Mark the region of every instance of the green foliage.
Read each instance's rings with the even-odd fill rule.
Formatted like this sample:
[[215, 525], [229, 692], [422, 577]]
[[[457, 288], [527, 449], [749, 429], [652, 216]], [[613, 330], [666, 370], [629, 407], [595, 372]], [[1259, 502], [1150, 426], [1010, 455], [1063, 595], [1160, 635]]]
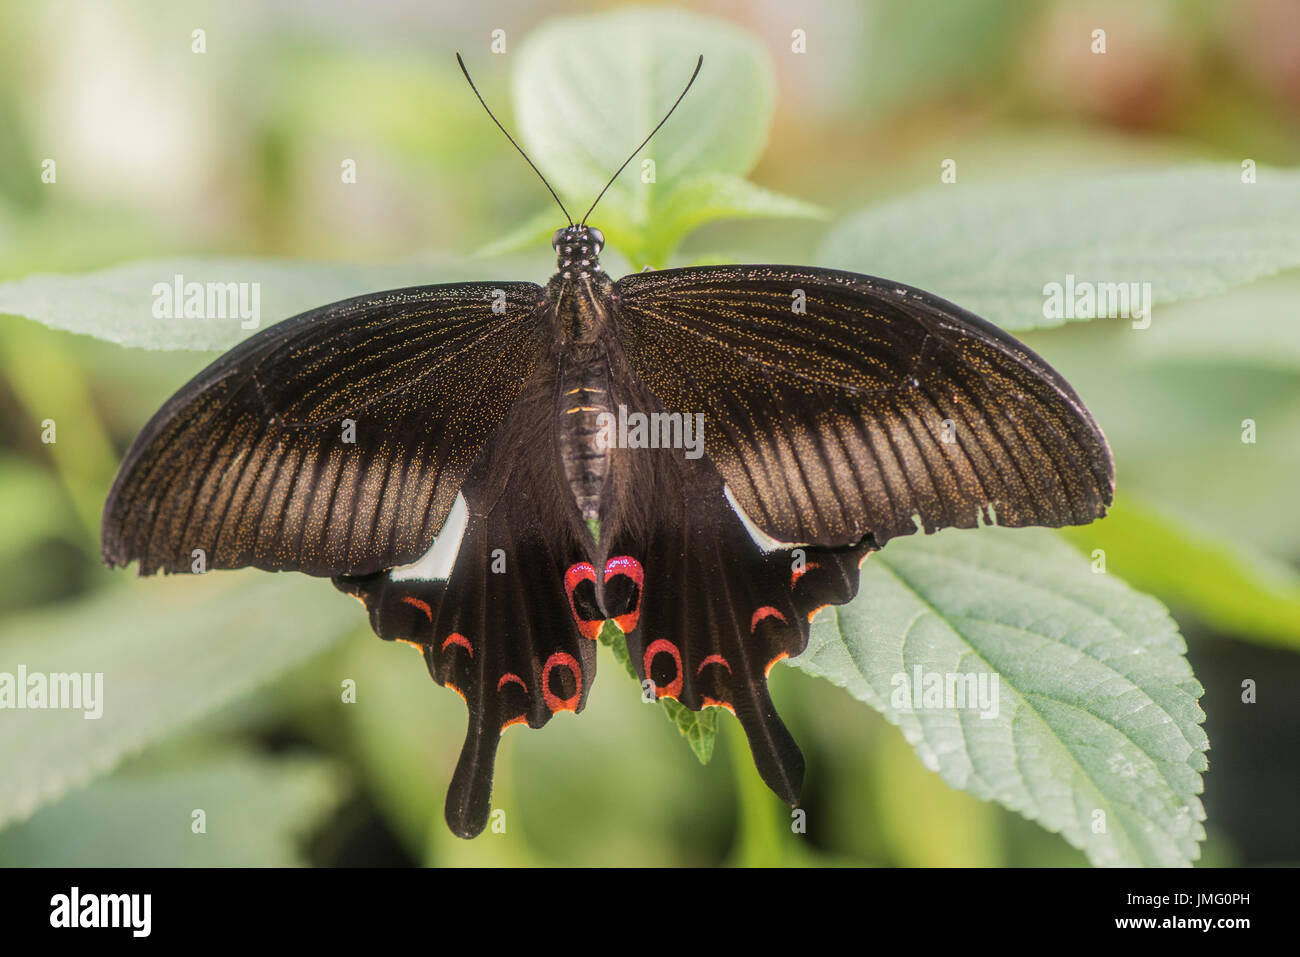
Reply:
[[[680, 11], [631, 9], [610, 14], [553, 21], [534, 32], [522, 46], [514, 76], [515, 107], [522, 145], [565, 202], [575, 220], [582, 215], [626, 157], [655, 126], [681, 92], [700, 54], [704, 62], [693, 88], [671, 118], [607, 191], [593, 219], [637, 270], [644, 265], [663, 267], [680, 239], [695, 226], [714, 219], [823, 216], [816, 207], [744, 182], [765, 147], [774, 107], [775, 86], [771, 65], [763, 46], [750, 34], [720, 22]], [[646, 162], [653, 162], [654, 178], [649, 183]]]
[[0, 284], [0, 312], [25, 316], [55, 329], [93, 336], [131, 348], [224, 351], [256, 331], [243, 328], [239, 316], [190, 318], [175, 314], [155, 316], [154, 303], [163, 294], [177, 300], [170, 292], [154, 291], [158, 284], [174, 289], [176, 276], [183, 277], [182, 292], [192, 283], [240, 283], [257, 284], [262, 327], [326, 303], [385, 289], [447, 281], [492, 278], [502, 266], [496, 262], [491, 269], [479, 260], [376, 266], [213, 258], [138, 261], [79, 276], [38, 275]]
[[[1204, 812], [1198, 799], [1208, 746], [1197, 701], [1203, 690], [1192, 674], [1177, 627], [1157, 601], [1132, 591], [1111, 576], [1092, 574], [1089, 563], [1047, 532], [988, 528], [977, 535], [955, 532], [894, 542], [864, 565], [859, 598], [817, 620], [808, 650], [792, 664], [842, 686], [898, 724], [927, 767], [940, 773], [950, 785], [999, 803], [1062, 835], [1098, 865], [1186, 865], [1198, 857]], [[996, 707], [974, 708], [968, 700], [936, 704], [920, 697], [931, 677], [986, 675], [990, 692], [998, 675]]]
[[5, 710], [5, 734], [0, 742], [0, 824], [28, 816], [39, 807], [104, 773], [141, 748], [166, 737], [221, 705], [311, 658], [355, 627], [355, 609], [344, 596], [307, 577], [236, 573], [169, 580], [164, 588], [154, 582], [123, 584], [68, 607], [36, 611], [5, 621], [0, 630], [0, 672], [16, 673], [103, 673], [102, 716], [88, 719], [81, 710]]
[[1133, 496], [1121, 496], [1105, 521], [1091, 526], [1062, 530], [1065, 537], [1090, 554], [1099, 549], [1105, 555], [1107, 570], [1162, 596], [1169, 604], [1190, 610], [1207, 623], [1222, 630], [1300, 651], [1300, 576], [1290, 567], [1268, 559], [1244, 544], [1198, 533], [1194, 524], [1165, 515]]
[[821, 264], [885, 277], [932, 291], [1012, 331], [1059, 325], [1069, 320], [1044, 316], [1044, 284], [1065, 281], [1067, 274], [1086, 282], [1150, 282], [1154, 304], [1205, 296], [1300, 265], [1300, 171], [1259, 168], [1257, 183], [1244, 184], [1240, 166], [1223, 165], [1104, 175], [1092, 178], [989, 185], [954, 184], [879, 205], [849, 217], [830, 234], [821, 248]]
[[[304, 864], [303, 844], [313, 828], [342, 798], [342, 779], [328, 761], [298, 757], [275, 760], [240, 751], [219, 751], [195, 757], [178, 756], [169, 768], [134, 767], [105, 778], [43, 810], [23, 824], [0, 831], [0, 864], [10, 867], [284, 867]], [[153, 841], [141, 843], [133, 825], [143, 818], [156, 824]], [[203, 831], [196, 833], [194, 811], [202, 811]]]

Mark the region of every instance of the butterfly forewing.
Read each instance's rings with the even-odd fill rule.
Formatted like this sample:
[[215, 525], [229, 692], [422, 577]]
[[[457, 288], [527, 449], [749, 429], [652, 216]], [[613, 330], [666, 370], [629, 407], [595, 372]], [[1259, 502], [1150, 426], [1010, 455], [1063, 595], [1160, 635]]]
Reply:
[[138, 560], [141, 574], [250, 566], [323, 575], [364, 574], [412, 561], [427, 550], [486, 440], [500, 425], [536, 365], [542, 344], [538, 319], [543, 290], [533, 283], [456, 283], [401, 290], [336, 303], [272, 326], [247, 340], [198, 375], [157, 413], [129, 450], [104, 508], [102, 554], [112, 566]]
[[719, 266], [631, 274], [617, 283], [619, 331], [631, 367], [668, 410], [706, 414], [705, 448], [738, 502], [761, 529], [781, 541], [834, 545], [868, 542], [878, 545], [899, 534], [981, 524], [1058, 526], [1088, 522], [1104, 513], [1112, 495], [1113, 469], [1104, 437], [1070, 386], [1036, 354], [992, 325], [929, 293], [866, 276], [805, 267]]

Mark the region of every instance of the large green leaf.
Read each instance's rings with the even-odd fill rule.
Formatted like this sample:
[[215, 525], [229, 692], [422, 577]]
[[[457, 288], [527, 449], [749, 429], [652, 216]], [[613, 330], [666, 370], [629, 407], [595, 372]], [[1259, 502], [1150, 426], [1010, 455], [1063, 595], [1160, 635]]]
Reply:
[[[693, 89], [640, 157], [655, 160], [657, 186], [674, 187], [683, 176], [705, 173], [745, 174], [754, 166], [766, 142], [774, 108], [775, 88], [769, 57], [760, 42], [752, 35], [725, 22], [676, 10], [631, 9], [609, 14], [551, 21], [530, 35], [520, 49], [513, 79], [518, 129], [525, 148], [563, 198], [571, 202], [575, 216], [583, 212], [621, 163], [662, 117], [681, 92], [700, 54], [705, 61]], [[634, 171], [611, 186], [602, 203], [602, 210], [618, 209], [636, 223], [648, 222], [652, 196]]]
[[1177, 609], [1187, 609], [1221, 632], [1300, 650], [1300, 575], [1291, 567], [1271, 559], [1244, 543], [1205, 534], [1205, 526], [1171, 515], [1133, 495], [1122, 495], [1104, 522], [1063, 530], [1064, 535], [1090, 556], [1101, 550], [1108, 570], [1143, 589], [1157, 594]]
[[1255, 184], [1243, 184], [1240, 167], [1199, 165], [1153, 172], [1125, 173], [1067, 180], [985, 185], [960, 182], [876, 206], [846, 219], [829, 235], [822, 248], [820, 264], [889, 278], [928, 289], [1012, 331], [1058, 325], [1068, 320], [1046, 315], [1044, 286], [1075, 276], [1075, 283], [1149, 283], [1154, 304], [1208, 295], [1300, 265], [1300, 171], [1260, 168]]
[[[1231, 359], [1235, 347], [1225, 343], [1222, 361], [1175, 359], [1166, 362], [1145, 347], [1147, 334], [1094, 325], [1038, 334], [1028, 343], [1041, 351], [1078, 391], [1105, 432], [1113, 450], [1121, 494], [1134, 494], [1162, 509], [1166, 516], [1185, 520], [1184, 534], [1208, 545], [1219, 541], [1240, 544], [1285, 559], [1300, 555], [1300, 522], [1284, 520], [1295, 511], [1295, 476], [1300, 473], [1300, 403], [1296, 375], [1265, 364]], [[1282, 328], [1283, 322], [1266, 314], [1225, 308], [1222, 334], [1231, 337], [1237, 328], [1260, 321]], [[1170, 307], [1169, 325], [1177, 328], [1186, 307]], [[1247, 304], [1255, 299], [1253, 287], [1240, 292]]]
[[[342, 799], [342, 778], [328, 761], [299, 757], [266, 758], [237, 751], [186, 758], [180, 756], [166, 768], [133, 768], [116, 773], [44, 809], [29, 820], [0, 832], [0, 863], [6, 866], [118, 867], [233, 866], [285, 867], [306, 864], [302, 846], [310, 831]], [[203, 811], [203, 831], [195, 832], [195, 810]]]
[[174, 288], [177, 276], [182, 277], [182, 293], [189, 283], [246, 283], [249, 304], [256, 284], [260, 329], [316, 306], [372, 292], [414, 285], [478, 279], [527, 279], [510, 273], [510, 264], [476, 259], [380, 266], [246, 259], [192, 258], [134, 262], [79, 276], [38, 275], [0, 284], [0, 312], [28, 317], [55, 329], [91, 335], [127, 346], [151, 349], [226, 350], [258, 329], [245, 329], [239, 316], [195, 318], [155, 316], [155, 303], [167, 294], [153, 291], [158, 284]]
[[[842, 686], [899, 726], [924, 763], [952, 786], [1000, 803], [1064, 837], [1098, 865], [1182, 865], [1198, 858], [1204, 814], [1199, 798], [1208, 745], [1197, 700], [1203, 692], [1184, 656], [1185, 644], [1163, 606], [1108, 575], [1094, 574], [1088, 561], [1048, 531], [985, 529], [895, 541], [864, 564], [860, 596], [851, 604], [822, 614], [815, 624], [808, 650], [792, 664]], [[919, 709], [901, 688], [914, 686], [919, 667], [923, 688], [932, 675], [982, 675], [990, 692], [997, 677], [997, 708], [982, 709], [924, 701]]]
[[521, 47], [514, 75], [516, 119], [524, 146], [576, 218], [581, 216], [634, 148], [654, 127], [681, 92], [700, 54], [704, 63], [694, 86], [671, 118], [606, 193], [593, 220], [636, 266], [663, 266], [674, 245], [687, 230], [709, 219], [818, 216], [816, 207], [754, 187], [741, 179], [756, 163], [767, 139], [775, 102], [775, 83], [768, 55], [756, 37], [729, 24], [678, 10], [629, 9], [615, 13], [553, 21], [532, 34]]
[[5, 733], [0, 741], [0, 824], [30, 815], [34, 810], [111, 768], [146, 745], [162, 739], [209, 711], [306, 660], [355, 628], [361, 613], [326, 582], [299, 576], [271, 576], [260, 573], [225, 573], [187, 578], [141, 580], [109, 590], [67, 608], [37, 611], [6, 621], [0, 631], [0, 673], [16, 674], [102, 673], [102, 715], [86, 718], [84, 710], [25, 709], [0, 711]]

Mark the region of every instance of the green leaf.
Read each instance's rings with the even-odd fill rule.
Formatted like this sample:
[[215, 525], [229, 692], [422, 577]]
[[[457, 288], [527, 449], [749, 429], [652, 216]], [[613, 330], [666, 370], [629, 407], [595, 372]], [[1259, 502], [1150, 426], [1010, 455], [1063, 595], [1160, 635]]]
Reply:
[[[342, 800], [342, 779], [330, 762], [300, 757], [269, 759], [238, 751], [179, 761], [164, 769], [126, 768], [46, 808], [27, 821], [0, 832], [0, 862], [9, 867], [285, 867], [305, 864], [302, 844], [312, 828]], [[193, 811], [203, 810], [205, 833], [193, 833]]]
[[[1198, 857], [1204, 814], [1199, 798], [1208, 745], [1197, 700], [1203, 692], [1185, 658], [1185, 644], [1163, 606], [1107, 575], [1092, 575], [1089, 562], [1049, 531], [990, 529], [895, 541], [864, 565], [859, 598], [818, 618], [807, 651], [790, 663], [840, 685], [896, 723], [926, 765], [954, 787], [997, 802], [1062, 835], [1098, 865], [1186, 865]], [[910, 706], [918, 667], [924, 688], [930, 676], [983, 675], [987, 689], [998, 688], [997, 706], [981, 710], [923, 701], [921, 709]]]
[[996, 807], [962, 791], [950, 788], [938, 777], [928, 771], [900, 736], [883, 734], [873, 757], [874, 771], [868, 785], [879, 820], [879, 828], [893, 863], [905, 867], [1004, 867]]
[[[665, 714], [686, 740], [700, 763], [707, 765], [712, 758], [717, 730], [716, 708], [705, 708], [695, 713], [677, 701], [667, 698], [660, 698], [657, 702], [663, 706]], [[601, 643], [610, 648], [616, 660], [623, 665], [629, 676], [640, 685], [640, 680], [631, 663], [624, 634], [612, 620], [606, 620], [598, 636]]]
[[736, 176], [714, 173], [688, 177], [663, 200], [653, 230], [655, 245], [644, 248], [641, 259], [633, 258], [633, 266], [638, 269], [647, 264], [657, 268], [666, 267], [669, 254], [685, 236], [703, 224], [720, 219], [788, 218], [823, 219], [830, 217], [826, 211], [812, 204], [767, 190]]
[[557, 228], [566, 224], [560, 211], [552, 205], [525, 219], [521, 224], [476, 250], [474, 255], [478, 257], [493, 257], [521, 251], [531, 251], [549, 246], [551, 237]]
[[[768, 55], [756, 37], [727, 23], [678, 10], [632, 9], [606, 14], [553, 21], [532, 34], [521, 47], [514, 77], [515, 112], [523, 146], [578, 219], [634, 148], [652, 130], [680, 94], [700, 54], [705, 61], [693, 88], [664, 126], [605, 194], [594, 222], [635, 261], [643, 249], [669, 249], [659, 216], [668, 195], [685, 187], [689, 179], [710, 174], [739, 178], [755, 166], [766, 141], [774, 109], [775, 83]], [[645, 182], [646, 160], [653, 160], [654, 182]]]
[[1170, 515], [1132, 495], [1122, 495], [1102, 523], [1062, 530], [1065, 537], [1091, 556], [1096, 549], [1103, 550], [1107, 572], [1117, 574], [1139, 588], [1159, 594], [1167, 603], [1188, 610], [1224, 633], [1300, 650], [1300, 576], [1292, 568], [1256, 552], [1243, 543], [1205, 535], [1204, 528]]
[[660, 699], [668, 717], [676, 726], [688, 743], [701, 764], [708, 764], [712, 757], [717, 731], [717, 708], [707, 707], [697, 711], [693, 711], [676, 701], [668, 698]]
[[1199, 165], [1161, 171], [1113, 174], [1094, 178], [990, 185], [958, 183], [874, 207], [848, 218], [829, 235], [822, 248], [820, 264], [888, 278], [932, 291], [1012, 331], [1056, 325], [1069, 320], [1045, 315], [1045, 285], [1068, 281], [1098, 283], [1150, 282], [1151, 299], [1156, 304], [1208, 295], [1300, 265], [1300, 171], [1260, 168], [1256, 184], [1242, 184], [1240, 167]]
[[31, 613], [6, 621], [0, 631], [0, 673], [102, 673], [102, 716], [88, 719], [85, 709], [24, 709], [2, 711], [5, 733], [0, 742], [0, 824], [20, 818], [113, 767], [134, 752], [315, 655], [358, 626], [358, 608], [320, 581], [301, 576], [273, 576], [251, 572], [134, 581], [69, 607]]
[[[479, 260], [442, 260], [436, 263], [373, 266], [249, 259], [188, 258], [134, 262], [79, 276], [38, 275], [0, 284], [0, 312], [27, 317], [55, 329], [90, 335], [129, 347], [165, 350], [225, 350], [256, 331], [288, 317], [331, 302], [382, 290], [447, 281], [510, 277], [509, 264]], [[258, 308], [258, 327], [245, 329], [239, 317], [180, 318], [155, 316], [155, 304], [167, 295], [162, 288], [173, 288], [178, 275], [185, 283], [247, 283], [246, 302], [251, 305], [255, 288]]]
[[[1300, 434], [1300, 393], [1295, 374], [1252, 363], [1216, 362], [1211, 370], [1199, 361], [1134, 361], [1152, 328], [1141, 332], [1094, 326], [1039, 334], [1027, 344], [1041, 351], [1076, 389], [1106, 433], [1118, 465], [1120, 489], [1159, 506], [1168, 515], [1185, 517], [1189, 532], [1209, 541], [1241, 542], [1272, 555], [1282, 557], [1300, 554], [1300, 523], [1278, 519], [1294, 512], [1295, 475], [1300, 474], [1300, 444], [1291, 438]], [[1225, 333], [1262, 317], [1233, 310], [1233, 321], [1223, 323]], [[1256, 426], [1256, 442], [1242, 441], [1250, 419]], [[1256, 286], [1241, 290], [1242, 301], [1252, 303]], [[1175, 326], [1185, 307], [1176, 306], [1168, 323]]]
[[1212, 366], [1215, 374], [1226, 365], [1253, 367], [1294, 374], [1300, 371], [1300, 336], [1295, 334], [1297, 305], [1300, 301], [1300, 274], [1291, 271], [1221, 295], [1183, 303], [1161, 313], [1160, 320], [1139, 335], [1131, 336], [1128, 345], [1134, 361], [1167, 364], [1186, 363]]

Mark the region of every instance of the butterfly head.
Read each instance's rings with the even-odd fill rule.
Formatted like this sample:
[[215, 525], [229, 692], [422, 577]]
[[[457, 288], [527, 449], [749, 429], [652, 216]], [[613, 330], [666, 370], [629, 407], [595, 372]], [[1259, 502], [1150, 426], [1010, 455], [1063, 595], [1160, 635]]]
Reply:
[[553, 235], [552, 244], [557, 254], [557, 266], [563, 278], [590, 278], [592, 274], [601, 272], [598, 257], [605, 243], [603, 233], [595, 227], [579, 224], [560, 228]]

